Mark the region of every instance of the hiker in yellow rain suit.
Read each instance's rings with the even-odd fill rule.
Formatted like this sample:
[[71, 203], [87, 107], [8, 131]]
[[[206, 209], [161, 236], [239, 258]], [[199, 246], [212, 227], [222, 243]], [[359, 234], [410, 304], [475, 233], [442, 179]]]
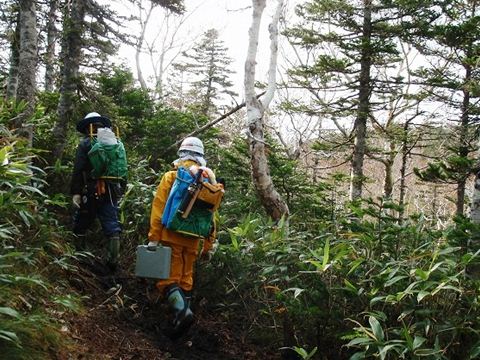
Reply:
[[[176, 178], [177, 168], [182, 166], [188, 169], [191, 165], [206, 166], [203, 156], [203, 143], [197, 138], [188, 137], [183, 141], [178, 151], [179, 159], [174, 162], [175, 169], [164, 174], [158, 187], [153, 201], [150, 220], [150, 230], [148, 236], [150, 246], [156, 246], [159, 242], [172, 249], [170, 276], [168, 279], [158, 281], [156, 286], [165, 295], [173, 310], [175, 315], [173, 326], [175, 332], [181, 332], [190, 326], [193, 321], [193, 314], [190, 308], [191, 290], [192, 290], [194, 265], [198, 254], [200, 238], [186, 236], [165, 228], [162, 223], [162, 215], [172, 186]], [[216, 236], [216, 226], [214, 222], [210, 236], [204, 240], [201, 256], [209, 260]]]

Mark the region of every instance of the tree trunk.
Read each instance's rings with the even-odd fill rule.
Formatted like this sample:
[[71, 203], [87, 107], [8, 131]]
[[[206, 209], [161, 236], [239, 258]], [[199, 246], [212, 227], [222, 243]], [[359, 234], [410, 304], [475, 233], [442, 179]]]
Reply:
[[210, 114], [210, 109], [214, 109], [213, 100], [214, 89], [213, 86], [213, 78], [215, 71], [214, 72], [215, 62], [214, 46], [212, 43], [212, 49], [210, 53], [209, 62], [208, 74], [208, 78], [205, 95], [201, 110], [201, 114], [205, 115], [207, 118]]
[[352, 159], [351, 170], [350, 199], [353, 201], [361, 198], [364, 179], [363, 170], [363, 165], [366, 146], [366, 137], [367, 123], [370, 107], [369, 100], [371, 89], [370, 73], [371, 63], [371, 51], [370, 47], [372, 28], [371, 16], [372, 10], [372, 0], [364, 0], [364, 13], [361, 58], [360, 70], [358, 107], [357, 114], [354, 125], [355, 131], [355, 141]]
[[47, 21], [47, 46], [44, 61], [45, 59], [45, 91], [50, 92], [54, 91], [55, 75], [55, 46], [57, 38], [57, 32], [56, 24], [58, 4], [58, 0], [50, 0], [49, 7], [49, 11]]
[[479, 224], [480, 222], [480, 172], [476, 174], [474, 185], [474, 189], [472, 197], [472, 201], [470, 214], [470, 218], [472, 222]]
[[58, 120], [53, 131], [54, 137], [56, 144], [53, 152], [54, 158], [58, 159], [62, 157], [66, 142], [68, 126], [73, 120], [74, 102], [79, 80], [79, 71], [82, 47], [82, 35], [84, 26], [85, 6], [84, 0], [72, 0], [64, 15], [64, 32], [62, 36], [60, 97], [57, 112], [58, 116]]
[[392, 177], [393, 166], [394, 162], [389, 159], [388, 158], [384, 165], [385, 172], [384, 183], [384, 190], [383, 195], [384, 199], [392, 200], [393, 188], [393, 175]]
[[17, 17], [15, 25], [15, 30], [12, 35], [10, 48], [11, 48], [10, 62], [10, 66], [7, 87], [6, 98], [8, 99], [15, 98], [17, 93], [18, 81], [18, 72], [19, 58], [20, 36], [20, 9], [17, 14]]
[[463, 216], [464, 212], [465, 194], [466, 184], [466, 180], [464, 179], [460, 181], [459, 181], [457, 185], [457, 190], [456, 211], [456, 215], [459, 216]]
[[403, 221], [404, 215], [404, 211], [406, 188], [406, 179], [407, 163], [407, 159], [409, 154], [408, 139], [408, 134], [409, 122], [405, 122], [403, 130], [402, 146], [401, 151], [401, 158], [400, 177], [399, 202], [400, 208], [399, 215], [400, 221]]
[[20, 37], [18, 85], [16, 97], [16, 101], [25, 101], [26, 107], [22, 113], [15, 118], [14, 125], [20, 131], [20, 135], [29, 139], [30, 145], [32, 141], [33, 131], [30, 126], [25, 126], [26, 121], [33, 115], [35, 108], [36, 78], [37, 52], [36, 7], [34, 0], [20, 0]]
[[163, 100], [164, 92], [163, 78], [165, 70], [164, 67], [165, 57], [165, 53], [162, 51], [159, 58], [158, 72], [155, 77], [156, 78], [155, 83], [155, 98], [158, 99]]
[[146, 17], [145, 21], [142, 21], [141, 17], [142, 13], [141, 2], [140, 5], [140, 18], [141, 32], [137, 42], [135, 59], [136, 63], [137, 73], [138, 80], [141, 86], [142, 90], [146, 91], [148, 90], [147, 85], [143, 76], [140, 61], [140, 57], [145, 37], [146, 28], [147, 26], [154, 7], [154, 3], [152, 2], [149, 10]]
[[432, 203], [431, 208], [432, 217], [432, 221], [436, 223], [438, 221], [439, 217], [437, 212], [438, 212], [437, 206], [438, 200], [438, 184], [434, 183], [433, 186], [432, 198], [431, 203]]
[[387, 200], [392, 200], [393, 196], [393, 168], [395, 157], [395, 146], [394, 142], [390, 139], [388, 146], [388, 154], [386, 159], [384, 163], [385, 174], [384, 181], [384, 186], [383, 197]]
[[255, 94], [255, 69], [258, 44], [259, 30], [262, 14], [266, 4], [266, 0], [252, 0], [253, 10], [252, 24], [249, 30], [249, 43], [247, 57], [245, 64], [245, 76], [244, 80], [245, 96], [247, 111], [253, 182], [261, 202], [269, 216], [276, 221], [289, 214], [288, 206], [274, 187], [270, 174], [268, 162], [265, 151], [264, 128], [264, 113], [273, 97], [276, 85], [276, 63], [278, 47], [278, 30], [277, 26], [281, 10], [283, 6], [283, 0], [278, 1], [277, 11], [269, 27], [270, 31], [271, 47], [269, 74], [269, 79], [265, 101], [260, 102]]
[[[463, 158], [467, 158], [469, 154], [468, 143], [469, 124], [470, 106], [470, 91], [468, 86], [463, 86], [463, 99], [461, 108], [460, 131], [460, 141], [459, 156]], [[463, 216], [464, 212], [465, 196], [465, 190], [466, 180], [469, 174], [467, 174], [458, 182], [457, 187], [456, 214], [458, 216]], [[472, 80], [472, 67], [468, 64], [464, 64], [465, 73], [464, 84], [470, 84]]]

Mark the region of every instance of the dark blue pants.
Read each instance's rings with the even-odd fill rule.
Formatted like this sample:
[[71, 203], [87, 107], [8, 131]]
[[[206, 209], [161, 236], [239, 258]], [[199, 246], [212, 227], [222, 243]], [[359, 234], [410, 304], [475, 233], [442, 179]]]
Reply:
[[93, 194], [89, 194], [82, 196], [82, 203], [80, 209], [77, 209], [74, 215], [74, 223], [73, 232], [78, 235], [84, 235], [98, 216], [104, 235], [107, 237], [122, 231], [120, 222], [119, 221], [119, 212], [117, 196], [110, 186], [107, 186], [106, 193], [99, 197], [97, 197]]

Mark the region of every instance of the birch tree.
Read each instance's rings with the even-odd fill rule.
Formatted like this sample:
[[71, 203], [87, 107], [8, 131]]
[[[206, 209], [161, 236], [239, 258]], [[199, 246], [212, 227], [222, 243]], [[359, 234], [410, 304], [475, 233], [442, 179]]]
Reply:
[[[480, 172], [477, 172], [475, 176], [472, 197], [470, 213], [470, 220], [475, 224], [480, 224]], [[467, 269], [467, 273], [471, 274], [476, 280], [480, 279], [480, 264], [474, 262], [469, 265]], [[480, 237], [478, 232], [472, 232], [472, 238], [469, 245], [470, 249], [476, 252], [480, 247]], [[480, 160], [480, 151], [478, 151], [477, 156]], [[477, 144], [480, 150], [480, 140]]]
[[[474, 187], [473, 191], [471, 208], [470, 215], [471, 220], [475, 223], [480, 224], [480, 172], [476, 174], [474, 183]], [[480, 157], [480, 152], [479, 154], [479, 159]]]
[[274, 95], [276, 87], [276, 76], [278, 44], [278, 24], [283, 5], [283, 0], [278, 0], [276, 11], [269, 26], [270, 38], [270, 57], [267, 92], [264, 98], [260, 100], [256, 97], [255, 90], [255, 81], [256, 59], [258, 46], [259, 32], [262, 15], [266, 5], [266, 0], [252, 0], [253, 10], [252, 22], [249, 32], [249, 42], [245, 70], [244, 84], [247, 113], [249, 144], [250, 150], [253, 182], [261, 202], [269, 215], [276, 221], [289, 215], [289, 210], [286, 203], [275, 188], [270, 175], [270, 171], [265, 150], [264, 123], [264, 116]]
[[[144, 44], [148, 51], [154, 72], [155, 78], [155, 93], [161, 96], [162, 92], [162, 82], [164, 73], [166, 68], [165, 59], [166, 54], [174, 48], [173, 42], [176, 38], [177, 32], [182, 25], [185, 18], [182, 16], [180, 21], [176, 25], [170, 22], [172, 15], [178, 16], [184, 12], [184, 8], [183, 1], [173, 0], [174, 1], [137, 0], [133, 1], [137, 6], [138, 10], [138, 22], [140, 26], [140, 34], [137, 39], [135, 47], [135, 57], [137, 77], [141, 87], [145, 91], [149, 90], [143, 74], [141, 56], [144, 51]], [[158, 31], [152, 43], [149, 43], [146, 37], [147, 28], [152, 17], [153, 14], [157, 24]], [[159, 16], [153, 12], [161, 6], [164, 14]], [[156, 52], [159, 52], [158, 61], [154, 60]], [[160, 37], [160, 44], [156, 43]], [[149, 4], [145, 8], [145, 2]]]
[[138, 20], [141, 28], [140, 34], [137, 40], [135, 58], [136, 63], [137, 77], [141, 87], [144, 91], [148, 90], [146, 82], [143, 75], [140, 59], [141, 54], [143, 45], [145, 38], [145, 34], [149, 20], [152, 14], [155, 5], [153, 2], [149, 2], [150, 5], [147, 11], [146, 9], [146, 14], [144, 14], [143, 2], [139, 1], [138, 5], [139, 9], [139, 16]]

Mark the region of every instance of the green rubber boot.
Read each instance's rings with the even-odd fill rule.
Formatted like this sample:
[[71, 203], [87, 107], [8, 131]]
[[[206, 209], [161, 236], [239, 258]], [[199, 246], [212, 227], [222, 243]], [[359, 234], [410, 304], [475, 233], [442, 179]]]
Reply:
[[107, 266], [113, 271], [115, 271], [118, 265], [118, 263], [120, 252], [120, 237], [118, 233], [110, 236], [109, 235], [108, 242], [108, 243]]
[[193, 313], [189, 307], [189, 304], [186, 299], [182, 289], [175, 284], [168, 289], [167, 294], [167, 299], [174, 313], [175, 317], [172, 324], [171, 335], [175, 337], [180, 335], [186, 332], [194, 322], [194, 317]]

